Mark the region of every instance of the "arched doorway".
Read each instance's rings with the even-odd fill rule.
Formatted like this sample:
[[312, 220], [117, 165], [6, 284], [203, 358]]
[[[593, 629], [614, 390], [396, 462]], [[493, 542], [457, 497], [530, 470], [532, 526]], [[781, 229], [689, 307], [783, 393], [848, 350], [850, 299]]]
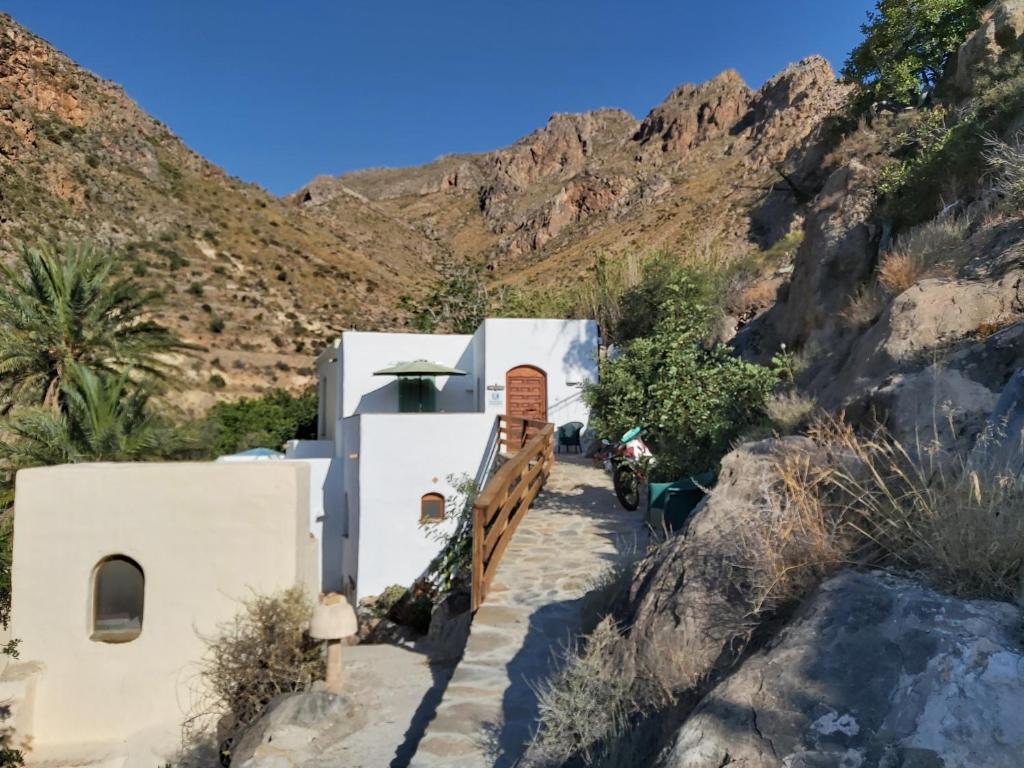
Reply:
[[[506, 375], [506, 416], [516, 417], [547, 422], [547, 385], [545, 372], [533, 366], [519, 366], [509, 370]], [[510, 426], [508, 440], [515, 442], [522, 442], [522, 434]]]

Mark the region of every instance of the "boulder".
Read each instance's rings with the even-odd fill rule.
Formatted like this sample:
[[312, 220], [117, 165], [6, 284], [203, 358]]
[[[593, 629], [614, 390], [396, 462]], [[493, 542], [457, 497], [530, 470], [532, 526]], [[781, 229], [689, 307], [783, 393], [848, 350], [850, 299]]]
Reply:
[[984, 385], [965, 376], [961, 371], [932, 364], [921, 371], [895, 374], [882, 386], [872, 393], [871, 402], [894, 436], [907, 446], [941, 446], [959, 456], [965, 456], [984, 429], [989, 416], [996, 404], [998, 395]]
[[350, 696], [314, 690], [278, 696], [268, 707], [265, 713], [245, 732], [232, 749], [231, 763], [234, 768], [298, 768], [312, 762], [325, 747], [337, 743], [365, 725], [365, 715]]
[[1020, 610], [1006, 603], [966, 601], [944, 596], [911, 581], [885, 574], [848, 572], [827, 581], [771, 646], [749, 659], [697, 706], [659, 762], [661, 768], [854, 768], [1017, 768], [1024, 753], [1024, 656], [1020, 641]]
[[960, 47], [950, 65], [954, 87], [960, 95], [969, 95], [973, 93], [978, 77], [990, 72], [993, 68], [1006, 60], [1014, 53], [1024, 50], [1024, 0], [1004, 0], [993, 4], [985, 11], [982, 24]]
[[718, 482], [691, 517], [684, 534], [669, 538], [640, 563], [625, 603], [616, 611], [616, 618], [627, 628], [625, 637], [629, 655], [622, 663], [648, 677], [661, 689], [678, 694], [708, 680], [734, 660], [752, 626], [749, 597], [744, 591], [745, 574], [737, 553], [738, 528], [749, 524], [750, 516], [765, 507], [765, 497], [775, 480], [774, 467], [781, 453], [814, 451], [813, 443], [806, 438], [792, 437], [745, 443], [723, 458]]
[[838, 369], [822, 368], [807, 387], [826, 409], [844, 407], [871, 389], [882, 385], [895, 372], [918, 371], [949, 354], [959, 344], [1024, 319], [1024, 271], [1012, 270], [997, 278], [931, 278], [922, 280], [895, 298], [872, 326], [857, 338], [850, 352]]

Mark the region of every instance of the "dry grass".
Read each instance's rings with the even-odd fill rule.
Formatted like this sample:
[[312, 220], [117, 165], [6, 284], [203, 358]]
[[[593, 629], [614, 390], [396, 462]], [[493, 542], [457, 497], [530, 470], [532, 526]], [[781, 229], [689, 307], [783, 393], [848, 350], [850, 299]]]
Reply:
[[925, 277], [930, 277], [949, 272], [956, 260], [967, 230], [967, 223], [963, 219], [947, 216], [923, 224], [911, 230], [899, 239], [895, 246], [884, 255], [878, 269], [878, 281], [891, 295], [899, 295]]
[[770, 396], [765, 402], [765, 411], [774, 429], [781, 435], [794, 434], [808, 426], [820, 409], [816, 401], [811, 397], [796, 391], [788, 391]]
[[1015, 134], [1009, 142], [993, 136], [986, 138], [986, 150], [984, 157], [992, 176], [993, 188], [1004, 200], [1008, 207], [1017, 210], [1024, 208], [1024, 130]]
[[1024, 483], [999, 468], [970, 463], [967, 456], [945, 456], [930, 446], [905, 446], [883, 429], [863, 438], [846, 425], [833, 419], [818, 426], [819, 441], [824, 438], [832, 452], [847, 457], [832, 473], [828, 482], [842, 499], [847, 525], [859, 535], [874, 561], [908, 570], [945, 591], [967, 598], [1013, 600], [1020, 597], [1022, 566], [1024, 562]]
[[878, 283], [872, 282], [860, 287], [850, 298], [847, 304], [839, 313], [839, 317], [844, 324], [851, 328], [859, 329], [869, 326], [879, 317], [885, 306], [885, 296]]
[[585, 765], [593, 765], [598, 746], [623, 733], [638, 705], [633, 698], [631, 680], [615, 668], [621, 636], [613, 619], [609, 617], [600, 622], [588, 638], [585, 646], [573, 646], [566, 650], [561, 671], [538, 692], [539, 708], [539, 737], [532, 742], [524, 765], [528, 767], [560, 766], [572, 756], [578, 756]]
[[229, 741], [258, 719], [272, 699], [281, 694], [305, 690], [315, 681], [324, 678], [323, 643], [308, 637], [307, 628], [311, 613], [311, 605], [301, 588], [293, 588], [272, 596], [257, 595], [248, 600], [234, 620], [221, 626], [217, 636], [207, 640], [208, 651], [200, 674], [212, 697], [193, 720], [198, 722], [212, 716], [220, 716], [221, 739]]

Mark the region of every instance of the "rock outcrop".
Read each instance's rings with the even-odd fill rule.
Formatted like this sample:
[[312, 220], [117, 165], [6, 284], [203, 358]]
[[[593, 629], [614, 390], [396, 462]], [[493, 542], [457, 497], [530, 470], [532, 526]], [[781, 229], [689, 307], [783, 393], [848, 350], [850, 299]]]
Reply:
[[[811, 150], [818, 126], [844, 100], [849, 88], [839, 84], [825, 59], [812, 57], [789, 67], [755, 93], [734, 71], [727, 71], [704, 84], [679, 86], [640, 122], [620, 110], [606, 109], [580, 114], [556, 114], [543, 127], [506, 148], [482, 154], [445, 157], [420, 168], [359, 171], [333, 180], [318, 179], [293, 198], [303, 209], [330, 223], [338, 216], [331, 201], [354, 193], [378, 204], [380, 210], [434, 238], [451, 244], [454, 257], [482, 258], [494, 269], [511, 275], [528, 263], [545, 279], [555, 280], [591, 261], [596, 249], [613, 255], [666, 246], [692, 248], [713, 240], [725, 258], [770, 244], [789, 228], [751, 224], [751, 211], [761, 207], [763, 194], [781, 181], [777, 168]], [[771, 218], [789, 221], [804, 202], [784, 193], [779, 196]]]
[[971, 94], [974, 90], [978, 77], [990, 74], [994, 68], [1005, 62], [1014, 54], [1024, 50], [1024, 2], [1020, 0], [1000, 0], [985, 11], [982, 25], [959, 48], [950, 66], [951, 81], [958, 94]]
[[745, 662], [728, 680], [714, 688], [688, 719], [660, 764], [664, 768], [791, 768], [816, 766], [840, 768], [959, 767], [1013, 768], [1020, 765], [1024, 744], [1024, 654], [1020, 640], [1020, 611], [1010, 604], [965, 601], [943, 596], [907, 580], [882, 574], [847, 573], [826, 582], [770, 646]]
[[283, 695], [272, 701], [262, 716], [245, 733], [240, 742], [231, 749], [231, 764], [237, 768], [300, 768], [319, 756], [325, 747], [339, 742], [365, 725], [366, 713], [350, 696], [332, 694], [324, 690]]
[[615, 614], [626, 630], [632, 665], [643, 674], [653, 675], [657, 684], [666, 691], [684, 692], [714, 677], [734, 661], [753, 625], [749, 593], [744, 589], [748, 580], [739, 551], [743, 537], [737, 533], [767, 506], [766, 495], [776, 482], [775, 468], [781, 456], [799, 453], [810, 454], [814, 445], [802, 437], [743, 444], [723, 459], [719, 477], [711, 493], [694, 512], [683, 535], [671, 537], [640, 562], [627, 599]]

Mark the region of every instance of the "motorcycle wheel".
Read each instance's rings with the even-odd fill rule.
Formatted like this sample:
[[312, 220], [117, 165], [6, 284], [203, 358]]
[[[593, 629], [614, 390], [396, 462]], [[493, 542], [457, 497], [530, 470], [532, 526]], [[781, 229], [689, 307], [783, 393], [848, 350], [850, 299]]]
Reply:
[[615, 468], [613, 476], [613, 483], [616, 495], [621, 505], [628, 511], [635, 511], [640, 505], [640, 485], [637, 473], [627, 465], [621, 465]]

